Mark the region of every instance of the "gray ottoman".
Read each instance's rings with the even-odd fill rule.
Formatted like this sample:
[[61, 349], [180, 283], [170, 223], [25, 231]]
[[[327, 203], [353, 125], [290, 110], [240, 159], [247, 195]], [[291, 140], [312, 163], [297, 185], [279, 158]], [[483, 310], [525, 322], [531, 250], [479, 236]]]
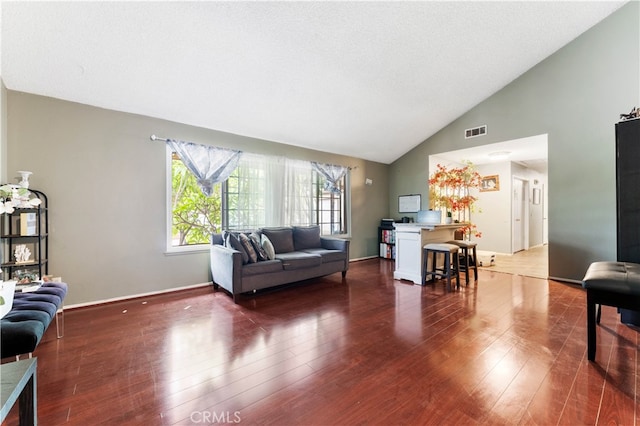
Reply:
[[602, 261], [604, 262], [595, 262], [590, 265], [582, 281], [582, 286], [586, 289], [587, 297], [587, 337], [588, 359], [593, 362], [596, 352], [596, 326], [600, 321], [600, 306], [605, 305], [625, 309], [640, 310], [640, 264], [625, 262]]

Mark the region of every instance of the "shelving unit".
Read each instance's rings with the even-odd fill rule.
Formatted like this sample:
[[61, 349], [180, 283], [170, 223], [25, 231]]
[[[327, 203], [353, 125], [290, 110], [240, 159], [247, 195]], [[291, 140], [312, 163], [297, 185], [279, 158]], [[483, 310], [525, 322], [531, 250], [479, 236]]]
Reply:
[[[38, 274], [39, 279], [48, 274], [48, 238], [49, 234], [48, 199], [44, 193], [33, 189], [28, 190], [40, 200], [41, 204], [34, 208], [16, 208], [13, 213], [1, 215], [0, 232], [2, 251], [1, 261], [2, 279], [7, 280], [12, 279], [18, 271], [26, 271]], [[31, 252], [31, 256], [28, 262], [22, 263], [15, 262], [15, 247], [24, 243]]]
[[380, 250], [379, 253], [379, 257], [392, 260], [395, 259], [395, 254], [396, 250], [395, 245], [395, 229], [391, 226], [379, 226], [378, 229], [378, 238]]
[[[640, 166], [637, 160], [640, 155], [640, 146], [637, 142], [640, 138], [640, 118], [620, 122], [615, 125], [616, 139], [616, 146], [617, 224], [617, 260], [623, 262], [640, 263], [640, 201], [637, 196], [637, 190], [640, 183]], [[621, 319], [624, 323], [640, 326], [640, 310], [635, 311], [620, 309]]]

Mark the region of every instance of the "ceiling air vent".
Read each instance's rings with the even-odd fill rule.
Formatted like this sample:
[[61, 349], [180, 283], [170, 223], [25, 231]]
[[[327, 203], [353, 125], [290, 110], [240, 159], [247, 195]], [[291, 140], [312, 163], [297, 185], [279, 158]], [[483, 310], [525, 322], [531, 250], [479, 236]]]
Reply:
[[465, 139], [481, 136], [486, 135], [487, 131], [487, 125], [483, 125], [483, 126], [465, 130]]

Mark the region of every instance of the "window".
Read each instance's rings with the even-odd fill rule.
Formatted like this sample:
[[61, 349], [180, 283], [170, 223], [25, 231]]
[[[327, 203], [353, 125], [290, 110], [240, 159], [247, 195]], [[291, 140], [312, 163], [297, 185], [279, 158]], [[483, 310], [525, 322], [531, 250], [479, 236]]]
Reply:
[[195, 178], [187, 169], [179, 157], [168, 149], [168, 174], [171, 178], [169, 201], [169, 248], [208, 244], [211, 233], [218, 233], [225, 229], [242, 231], [256, 229], [263, 226], [304, 225], [319, 224], [323, 235], [347, 234], [347, 201], [349, 197], [348, 174], [338, 182], [341, 193], [333, 193], [324, 189], [325, 178], [312, 169], [309, 162], [254, 154], [243, 154], [238, 166], [227, 180], [216, 185], [212, 197], [207, 197], [200, 191]]
[[341, 234], [346, 234], [346, 204], [345, 200], [347, 176], [343, 177], [337, 184], [341, 191], [339, 194], [324, 190], [325, 178], [314, 171], [314, 180], [313, 184], [315, 196], [314, 199], [314, 210], [316, 217], [314, 223], [320, 225], [322, 235]]
[[220, 231], [222, 207], [220, 194], [221, 184], [215, 185], [214, 193], [219, 196], [206, 197], [197, 185], [196, 179], [176, 154], [171, 151], [171, 195], [170, 200], [171, 222], [171, 241], [170, 246], [183, 246], [207, 243], [211, 233]]

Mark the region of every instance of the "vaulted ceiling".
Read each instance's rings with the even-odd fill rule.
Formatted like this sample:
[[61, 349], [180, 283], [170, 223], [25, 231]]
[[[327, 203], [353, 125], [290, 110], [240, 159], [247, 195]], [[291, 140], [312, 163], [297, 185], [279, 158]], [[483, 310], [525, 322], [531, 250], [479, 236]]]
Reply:
[[[253, 137], [386, 163], [392, 162], [619, 8], [625, 1], [590, 2], [356, 2], [2, 2], [1, 75], [6, 88]], [[180, 139], [181, 135], [163, 135]]]

